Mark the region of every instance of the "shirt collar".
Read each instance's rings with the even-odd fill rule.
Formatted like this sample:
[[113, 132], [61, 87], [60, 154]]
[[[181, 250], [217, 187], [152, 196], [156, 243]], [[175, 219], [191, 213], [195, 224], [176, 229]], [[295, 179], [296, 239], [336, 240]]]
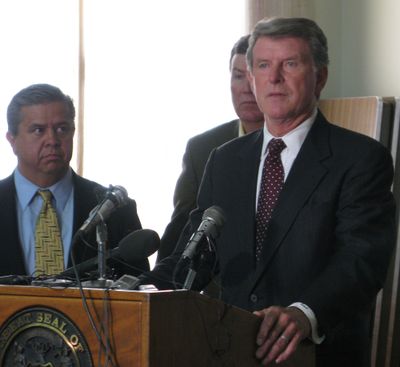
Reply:
[[[298, 153], [304, 141], [316, 118], [317, 114], [317, 108], [315, 108], [311, 116], [299, 125], [294, 129], [290, 131], [284, 136], [280, 137], [284, 142], [287, 149], [292, 151], [296, 154]], [[262, 156], [267, 154], [267, 149], [268, 144], [272, 139], [276, 137], [271, 134], [268, 130], [266, 124], [264, 124], [263, 131], [263, 138]]]
[[22, 175], [17, 167], [14, 172], [14, 181], [16, 189], [17, 197], [21, 207], [24, 210], [28, 206], [38, 190], [46, 189], [50, 190], [57, 203], [60, 208], [64, 208], [72, 189], [72, 170], [70, 169], [68, 170], [66, 175], [59, 181], [50, 187], [44, 188], [39, 187]]
[[239, 120], [238, 135], [240, 137], [245, 135], [245, 130], [244, 132], [243, 124], [241, 120]]

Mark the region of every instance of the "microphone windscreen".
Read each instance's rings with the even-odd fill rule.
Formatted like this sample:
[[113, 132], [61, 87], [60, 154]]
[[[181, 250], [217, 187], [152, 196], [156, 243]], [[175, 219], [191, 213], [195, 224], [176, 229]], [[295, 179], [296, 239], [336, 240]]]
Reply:
[[128, 195], [127, 190], [123, 187], [119, 185], [115, 185], [117, 186], [110, 186], [106, 196], [108, 199], [112, 200], [114, 204], [118, 207], [120, 207], [128, 203]]
[[218, 228], [221, 228], [225, 223], [225, 215], [223, 209], [218, 206], [214, 205], [205, 210], [202, 217], [203, 220], [210, 219], [212, 219], [215, 223]]
[[141, 261], [156, 252], [159, 248], [160, 244], [160, 240], [159, 236], [155, 231], [148, 229], [141, 229], [133, 232], [128, 235], [121, 240], [119, 244], [119, 252], [122, 259], [128, 263], [133, 263], [137, 261]]

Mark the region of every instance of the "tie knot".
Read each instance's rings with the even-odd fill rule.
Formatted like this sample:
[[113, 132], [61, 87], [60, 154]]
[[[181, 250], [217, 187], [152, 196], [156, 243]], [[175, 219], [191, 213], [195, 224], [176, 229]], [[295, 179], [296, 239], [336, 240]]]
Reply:
[[281, 153], [282, 151], [286, 146], [283, 140], [281, 139], [275, 139], [275, 138], [271, 140], [270, 141], [268, 145], [268, 150], [270, 154], [274, 154], [277, 155]]
[[53, 196], [50, 190], [38, 190], [38, 194], [42, 197], [43, 201], [47, 203], [51, 203], [51, 200]]

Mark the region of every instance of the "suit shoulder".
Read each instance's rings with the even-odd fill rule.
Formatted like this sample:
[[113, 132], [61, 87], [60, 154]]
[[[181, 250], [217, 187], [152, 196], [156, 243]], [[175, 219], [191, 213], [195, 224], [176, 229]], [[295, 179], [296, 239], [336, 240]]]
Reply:
[[389, 151], [382, 143], [375, 139], [371, 137], [361, 133], [345, 128], [339, 126], [329, 122], [329, 124], [331, 131], [332, 142], [337, 142], [337, 145], [343, 149], [347, 147], [350, 149], [358, 148], [359, 149], [378, 150], [385, 151], [389, 154]]
[[13, 187], [13, 175], [11, 175], [7, 177], [0, 180], [0, 191], [5, 190], [7, 190]]
[[94, 194], [97, 192], [101, 193], [102, 192], [106, 191], [106, 187], [96, 182], [83, 177], [76, 174], [74, 174], [74, 185], [76, 190], [79, 191]]
[[258, 142], [263, 139], [263, 131], [262, 129], [237, 138], [227, 142], [218, 147], [216, 151], [220, 154], [223, 153], [225, 154], [236, 153], [247, 147], [252, 146]]
[[15, 189], [13, 174], [1, 180], [0, 181], [0, 195], [1, 201], [4, 205], [4, 202], [8, 202], [14, 195], [16, 191], [16, 187]]
[[[107, 192], [107, 187], [102, 185], [97, 182], [93, 181], [78, 175], [74, 173], [74, 181], [75, 191], [78, 196], [84, 198], [86, 200], [90, 198], [97, 201], [104, 197], [106, 190]], [[136, 203], [133, 199], [129, 198], [129, 204], [136, 207]]]
[[188, 140], [188, 146], [195, 146], [207, 144], [211, 144], [215, 146], [220, 145], [237, 137], [238, 138], [239, 120], [234, 120], [217, 126], [204, 132], [194, 136]]

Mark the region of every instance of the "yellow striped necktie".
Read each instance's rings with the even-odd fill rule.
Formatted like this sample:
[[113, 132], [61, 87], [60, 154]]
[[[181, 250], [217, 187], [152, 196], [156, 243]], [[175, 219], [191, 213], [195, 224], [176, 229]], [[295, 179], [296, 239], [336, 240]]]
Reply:
[[36, 224], [35, 237], [35, 275], [54, 275], [64, 271], [64, 262], [63, 249], [59, 225], [56, 212], [51, 202], [52, 198], [52, 193], [48, 190], [39, 190], [38, 193], [43, 199], [43, 204]]

